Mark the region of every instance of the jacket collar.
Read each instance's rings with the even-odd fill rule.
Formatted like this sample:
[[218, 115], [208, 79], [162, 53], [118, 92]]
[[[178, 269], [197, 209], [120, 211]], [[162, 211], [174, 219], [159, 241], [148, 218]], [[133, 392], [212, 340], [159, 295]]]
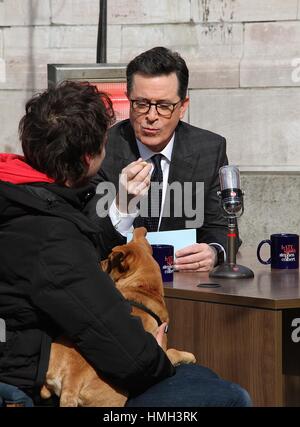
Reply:
[[178, 181], [182, 183], [187, 182], [191, 182], [192, 180], [194, 169], [196, 167], [195, 160], [194, 145], [190, 143], [189, 138], [187, 134], [187, 129], [185, 123], [180, 121], [175, 131], [175, 137], [174, 144], [170, 166], [168, 182], [171, 183], [175, 181]]
[[87, 189], [76, 190], [62, 187], [58, 189], [56, 184], [48, 184], [47, 187], [42, 185], [17, 185], [5, 182], [0, 182], [0, 205], [3, 209], [0, 209], [0, 220], [6, 217], [10, 218], [23, 216], [31, 213], [35, 211], [39, 213], [66, 219], [76, 225], [84, 233], [89, 235], [99, 232], [97, 225], [91, 222], [79, 209], [79, 195], [87, 194]]

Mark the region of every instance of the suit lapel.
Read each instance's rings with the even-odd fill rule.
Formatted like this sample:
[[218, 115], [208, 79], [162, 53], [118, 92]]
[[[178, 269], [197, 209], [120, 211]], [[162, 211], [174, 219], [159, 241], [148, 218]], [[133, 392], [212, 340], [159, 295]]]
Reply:
[[192, 181], [193, 173], [195, 166], [194, 151], [194, 147], [186, 134], [185, 136], [180, 122], [175, 133], [175, 137], [173, 150], [171, 160], [169, 172], [168, 182], [169, 184], [175, 181], [182, 183]]
[[[194, 170], [197, 165], [195, 154], [194, 152], [195, 148], [188, 134], [184, 131], [182, 123], [180, 121], [175, 133], [175, 137], [170, 166], [169, 172], [168, 183], [170, 185], [174, 182], [179, 182], [182, 186], [182, 190], [185, 182], [193, 182]], [[185, 228], [185, 219], [183, 214], [182, 217], [173, 217], [174, 200], [166, 195], [165, 203], [164, 206], [170, 206], [171, 210], [171, 218], [163, 217], [161, 223], [160, 230], [172, 229], [181, 229]]]

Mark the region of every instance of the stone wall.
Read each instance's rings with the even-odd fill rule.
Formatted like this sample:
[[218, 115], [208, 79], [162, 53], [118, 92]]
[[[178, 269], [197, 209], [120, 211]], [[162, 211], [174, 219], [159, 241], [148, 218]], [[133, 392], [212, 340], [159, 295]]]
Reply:
[[[164, 45], [180, 52], [187, 62], [191, 72], [190, 85], [191, 106], [186, 120], [193, 124], [218, 132], [226, 137], [230, 162], [240, 166], [247, 191], [247, 208], [241, 222], [241, 229], [250, 243], [257, 241], [257, 233], [249, 231], [260, 222], [259, 235], [271, 233], [276, 207], [280, 211], [278, 230], [300, 231], [297, 216], [283, 214], [282, 199], [292, 208], [300, 207], [298, 202], [291, 204], [288, 194], [296, 193], [300, 174], [300, 0], [142, 0], [108, 0], [108, 62], [126, 62], [145, 49], [158, 45]], [[0, 105], [1, 151], [21, 151], [17, 139], [17, 124], [23, 113], [24, 104], [34, 91], [47, 87], [46, 63], [94, 63], [96, 58], [97, 29], [99, 0], [0, 0]], [[268, 207], [262, 210], [262, 200], [257, 199], [264, 189], [273, 196], [273, 202], [267, 198]], [[252, 208], [260, 213], [260, 217], [252, 219], [250, 213]]]

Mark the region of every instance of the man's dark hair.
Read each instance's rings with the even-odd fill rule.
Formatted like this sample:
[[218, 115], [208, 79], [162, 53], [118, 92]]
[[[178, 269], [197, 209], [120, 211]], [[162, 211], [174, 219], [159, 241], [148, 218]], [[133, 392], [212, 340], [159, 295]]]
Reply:
[[26, 113], [21, 120], [19, 126], [19, 134], [26, 162], [35, 169], [46, 174], [59, 184], [63, 184], [68, 180], [74, 185], [80, 182], [89, 168], [84, 159], [85, 154], [93, 156], [100, 153], [104, 144], [108, 127], [112, 124], [115, 118], [111, 100], [106, 94], [98, 91], [97, 87], [87, 82], [75, 82], [65, 81], [48, 89], [32, 97], [26, 104]]
[[155, 47], [142, 53], [136, 57], [128, 64], [126, 72], [127, 80], [127, 93], [130, 94], [132, 89], [133, 79], [134, 74], [138, 74], [150, 76], [168, 75], [175, 72], [179, 83], [178, 90], [178, 94], [181, 100], [185, 99], [187, 91], [189, 75], [189, 71], [183, 58], [177, 52], [173, 52], [165, 47]]

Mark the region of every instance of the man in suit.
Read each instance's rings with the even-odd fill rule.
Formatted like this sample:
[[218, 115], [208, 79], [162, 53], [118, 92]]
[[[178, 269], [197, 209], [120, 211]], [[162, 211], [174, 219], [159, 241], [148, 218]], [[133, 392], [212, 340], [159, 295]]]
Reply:
[[[105, 158], [95, 183], [106, 181], [114, 184], [117, 189], [117, 195], [109, 210], [109, 215], [114, 226], [124, 236], [132, 225], [137, 226], [144, 225], [149, 231], [197, 228], [197, 242], [176, 252], [175, 266], [177, 270], [209, 271], [223, 259], [227, 231], [226, 220], [223, 218], [217, 193], [219, 189], [219, 168], [227, 164], [226, 143], [224, 138], [214, 133], [194, 127], [182, 121], [189, 103], [187, 95], [188, 79], [188, 69], [185, 62], [179, 54], [163, 47], [156, 47], [135, 57], [127, 66], [127, 96], [130, 102], [130, 118], [115, 125], [109, 132]], [[155, 198], [151, 199], [158, 209], [155, 221], [155, 214], [150, 215], [140, 212], [138, 202], [142, 203], [148, 194], [151, 180], [160, 185]], [[204, 208], [203, 222], [199, 223], [199, 211]], [[167, 189], [178, 182], [175, 194]], [[198, 183], [204, 183], [204, 192], [200, 193], [202, 188]], [[180, 214], [175, 209], [182, 207]]]

